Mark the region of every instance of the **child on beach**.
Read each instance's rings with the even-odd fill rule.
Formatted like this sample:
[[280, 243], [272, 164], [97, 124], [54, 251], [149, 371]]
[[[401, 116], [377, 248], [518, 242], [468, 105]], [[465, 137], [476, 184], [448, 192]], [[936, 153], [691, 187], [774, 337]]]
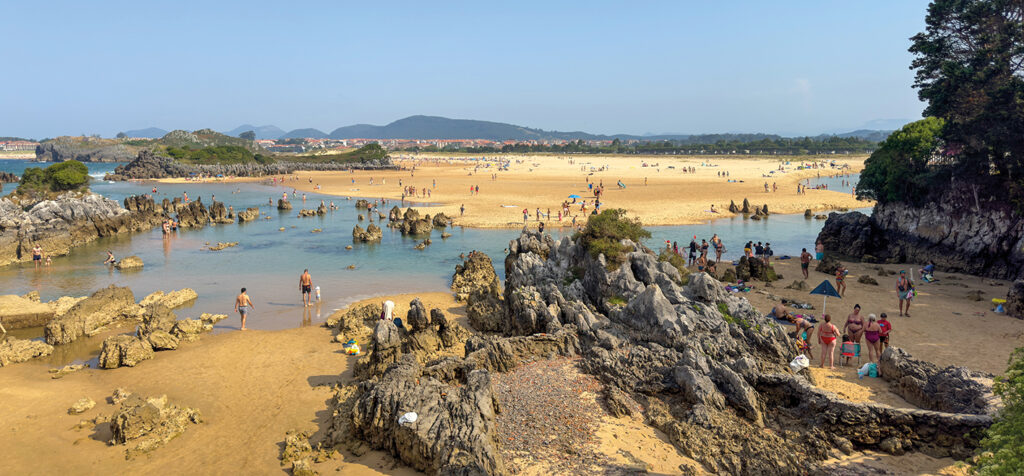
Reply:
[[880, 341], [880, 350], [883, 350], [889, 346], [889, 336], [892, 329], [892, 325], [888, 319], [886, 313], [880, 313], [880, 318], [877, 322], [880, 329], [879, 335]]

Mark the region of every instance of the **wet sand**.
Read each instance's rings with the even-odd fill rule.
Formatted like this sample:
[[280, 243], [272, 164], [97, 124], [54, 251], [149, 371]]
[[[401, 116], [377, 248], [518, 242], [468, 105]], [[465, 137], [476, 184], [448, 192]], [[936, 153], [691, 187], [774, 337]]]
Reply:
[[[406, 202], [439, 204], [425, 211], [432, 213], [440, 211], [455, 218], [456, 225], [490, 228], [522, 227], [524, 207], [529, 211], [528, 223], [535, 227], [537, 207], [545, 215], [551, 210], [551, 217], [541, 216], [547, 227], [571, 226], [573, 214], [581, 224], [593, 208], [593, 193], [587, 190], [587, 179], [596, 185], [605, 184], [602, 208], [623, 208], [642, 219], [646, 226], [692, 224], [729, 216], [728, 207], [731, 200], [741, 207], [744, 197], [753, 205], [767, 204], [770, 213], [803, 213], [807, 208], [815, 211], [872, 206], [873, 202], [857, 201], [851, 193], [823, 190], [807, 190], [806, 194], [797, 194], [796, 185], [799, 180], [829, 176], [840, 172], [829, 168], [796, 171], [799, 161], [811, 161], [815, 158], [733, 157], [600, 156], [501, 155], [511, 161], [508, 171], [498, 171], [496, 162], [480, 163], [459, 159], [451, 161], [432, 156], [397, 161], [406, 171], [300, 172], [285, 177], [284, 185], [303, 191], [346, 197], [401, 199], [404, 185], [430, 189], [429, 196], [408, 197]], [[855, 173], [861, 170], [866, 156], [824, 156], [817, 159], [850, 166], [842, 173]], [[587, 211], [582, 212], [578, 203], [570, 208], [570, 215], [559, 221], [557, 216], [560, 205], [572, 193], [588, 200]], [[777, 191], [765, 193], [764, 183], [777, 185]], [[695, 167], [696, 173], [682, 173], [682, 167]], [[480, 186], [479, 194], [469, 194], [470, 186]], [[591, 172], [589, 167], [605, 167], [609, 170]], [[727, 171], [729, 178], [719, 177], [716, 173]], [[616, 186], [621, 179], [626, 188]], [[718, 213], [710, 213], [712, 203]], [[782, 164], [786, 172], [777, 170]], [[464, 204], [465, 214], [459, 212]]]

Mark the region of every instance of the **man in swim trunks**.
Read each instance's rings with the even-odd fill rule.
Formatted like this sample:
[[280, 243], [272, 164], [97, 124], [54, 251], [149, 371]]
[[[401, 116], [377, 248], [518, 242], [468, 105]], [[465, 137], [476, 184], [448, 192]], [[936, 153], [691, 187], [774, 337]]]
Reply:
[[811, 258], [810, 253], [804, 247], [800, 256], [801, 266], [801, 271], [804, 278], [808, 280], [809, 274], [809, 265]]
[[35, 268], [39, 267], [41, 263], [43, 250], [37, 243], [33, 249], [32, 254], [33, 252], [33, 260]]
[[311, 304], [312, 282], [311, 276], [308, 271], [308, 269], [305, 269], [303, 274], [300, 277], [300, 290], [302, 294], [303, 298], [304, 306], [307, 307]]
[[246, 288], [242, 287], [240, 293], [236, 298], [235, 307], [235, 311], [240, 314], [241, 322], [241, 326], [240, 330], [247, 330], [246, 325], [246, 318], [248, 313], [254, 310], [254, 307], [249, 297], [246, 293]]
[[771, 316], [781, 320], [792, 321], [792, 319], [789, 315], [787, 309], [783, 303], [779, 303], [777, 306], [773, 307], [771, 312]]

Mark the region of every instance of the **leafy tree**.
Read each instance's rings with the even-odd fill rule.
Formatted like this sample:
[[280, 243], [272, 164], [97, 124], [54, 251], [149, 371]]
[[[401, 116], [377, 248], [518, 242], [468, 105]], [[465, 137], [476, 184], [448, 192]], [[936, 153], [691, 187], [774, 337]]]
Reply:
[[627, 247], [620, 242], [625, 238], [637, 243], [651, 236], [650, 232], [644, 229], [639, 219], [631, 219], [626, 217], [626, 211], [622, 209], [607, 209], [596, 215], [590, 215], [586, 226], [579, 236], [581, 243], [595, 259], [603, 253], [609, 269], [614, 269], [624, 263], [626, 258]]
[[993, 388], [995, 394], [1000, 397], [1005, 405], [981, 442], [981, 453], [971, 470], [975, 473], [988, 476], [1015, 475], [1024, 474], [1024, 401], [1024, 347], [1016, 349], [1011, 355], [1006, 375], [997, 378]]
[[1003, 179], [1019, 188], [1024, 187], [1024, 107], [1024, 3], [1019, 0], [935, 0], [929, 5], [925, 31], [914, 36], [910, 50], [915, 56], [911, 67], [917, 71], [914, 86], [919, 89], [919, 97], [928, 103], [924, 114], [944, 118], [946, 123], [942, 136], [949, 150], [956, 153], [956, 164], [964, 176], [987, 175], [993, 171]]
[[875, 199], [882, 203], [903, 201], [918, 202], [926, 197], [931, 187], [936, 186], [941, 173], [936, 166], [928, 164], [938, 152], [941, 144], [939, 137], [943, 128], [944, 120], [932, 117], [905, 125], [902, 129], [892, 133], [866, 161], [857, 188], [857, 194], [859, 198]]
[[117, 132], [116, 138], [121, 139], [125, 138], [128, 136], [123, 132], [119, 132], [118, 134]]
[[18, 191], [23, 192], [37, 191], [42, 192], [56, 192], [79, 189], [88, 184], [89, 180], [88, 169], [83, 163], [75, 160], [70, 160], [49, 166], [45, 169], [35, 168], [28, 168], [23, 172]]
[[89, 182], [88, 167], [81, 162], [74, 160], [70, 160], [64, 162], [52, 165], [45, 169], [46, 180], [50, 185], [51, 189], [57, 191], [73, 190], [85, 185]]
[[239, 137], [243, 139], [249, 140], [251, 141], [256, 140], [256, 137], [255, 132], [250, 130], [251, 131], [246, 131], [239, 134]]

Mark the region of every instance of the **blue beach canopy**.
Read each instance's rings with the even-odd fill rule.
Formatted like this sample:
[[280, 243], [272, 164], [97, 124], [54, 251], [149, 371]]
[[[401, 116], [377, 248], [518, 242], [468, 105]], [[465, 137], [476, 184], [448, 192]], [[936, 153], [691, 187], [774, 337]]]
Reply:
[[837, 297], [842, 298], [837, 291], [828, 280], [824, 280], [824, 281], [811, 291], [810, 294], [814, 295], [815, 294], [827, 296]]
[[567, 197], [570, 198], [578, 199], [582, 198], [582, 197], [576, 194], [572, 194]]
[[823, 304], [822, 315], [826, 314], [827, 306], [827, 297], [831, 296], [833, 297], [842, 298], [837, 291], [828, 280], [825, 280], [809, 293], [813, 295], [815, 294], [824, 295]]

